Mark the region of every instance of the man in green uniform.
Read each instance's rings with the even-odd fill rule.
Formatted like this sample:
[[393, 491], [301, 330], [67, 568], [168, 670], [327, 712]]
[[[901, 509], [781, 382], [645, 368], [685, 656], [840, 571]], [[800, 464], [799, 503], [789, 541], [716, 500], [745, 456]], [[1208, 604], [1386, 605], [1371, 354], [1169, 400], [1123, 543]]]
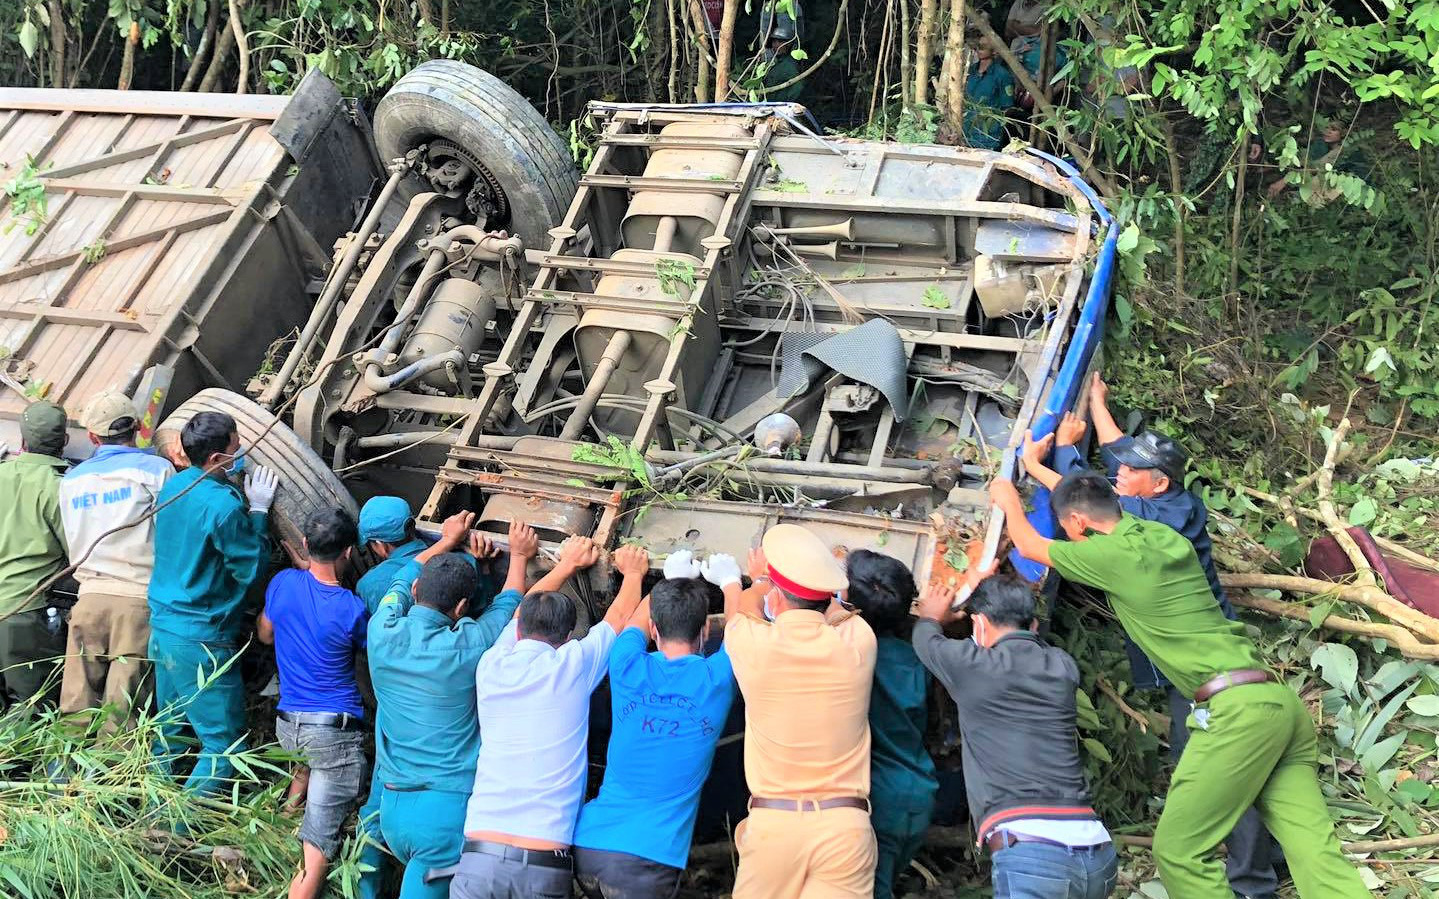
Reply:
[[[0, 465], [0, 495], [7, 499], [0, 511], [0, 708], [27, 700], [39, 693], [55, 672], [65, 652], [66, 638], [58, 611], [49, 608], [49, 593], [35, 589], [65, 566], [67, 550], [58, 497], [61, 478], [68, 464], [60, 457], [66, 441], [67, 414], [61, 407], [47, 401], [30, 404], [21, 415], [22, 454]], [[58, 679], [40, 700], [51, 705], [58, 696]]]
[[795, 78], [799, 73], [799, 67], [791, 52], [797, 47], [793, 20], [785, 16], [778, 18], [770, 33], [769, 41], [764, 54], [765, 67], [763, 81], [766, 88], [779, 88], [766, 92], [761, 100], [780, 102], [797, 102], [803, 90], [803, 81], [781, 87]]
[[868, 716], [871, 734], [871, 822], [875, 830], [878, 852], [874, 889], [875, 899], [891, 899], [899, 877], [922, 847], [931, 818], [938, 785], [934, 763], [925, 746], [924, 736], [928, 721], [927, 689], [929, 676], [910, 642], [913, 619], [909, 611], [918, 593], [910, 570], [898, 559], [866, 550], [857, 550], [847, 555], [848, 602], [857, 608], [876, 634], [877, 654]]
[[186, 782], [186, 790], [200, 794], [219, 792], [235, 770], [227, 755], [242, 742], [246, 727], [245, 690], [237, 658], [249, 620], [243, 607], [246, 592], [268, 558], [266, 539], [267, 517], [279, 483], [275, 473], [256, 465], [242, 490], [229, 480], [246, 467], [234, 419], [225, 413], [200, 412], [182, 428], [180, 444], [191, 466], [170, 478], [158, 494], [155, 521], [155, 569], [148, 588], [151, 623], [149, 653], [155, 664], [155, 703], [167, 716], [154, 749], [158, 763], [167, 770], [175, 760], [177, 739], [187, 723], [199, 741], [201, 756]]
[[1067, 579], [1103, 590], [1129, 636], [1195, 706], [1189, 722], [1191, 738], [1175, 772], [1155, 835], [1154, 857], [1168, 894], [1185, 899], [1233, 899], [1216, 849], [1251, 804], [1257, 806], [1267, 828], [1283, 848], [1301, 899], [1360, 899], [1369, 895], [1354, 867], [1344, 858], [1317, 781], [1317, 743], [1312, 721], [1300, 698], [1264, 666], [1258, 651], [1240, 623], [1224, 619], [1190, 541], [1169, 526], [1125, 514], [1107, 478], [1096, 471], [1067, 474], [1051, 493], [1050, 505], [1068, 541], [1052, 541], [1041, 536], [1027, 520], [1021, 499], [1010, 480], [997, 479], [990, 485], [991, 500], [1004, 514], [1008, 534], [1022, 556], [1050, 567]]
[[[449, 882], [425, 877], [430, 870], [455, 866], [463, 849], [465, 808], [473, 785], [480, 740], [476, 706], [475, 677], [479, 659], [493, 645], [521, 602], [528, 561], [538, 553], [538, 538], [533, 529], [519, 522], [510, 524], [508, 573], [503, 589], [476, 619], [465, 616], [474, 591], [473, 560], [490, 556], [490, 547], [470, 530], [475, 513], [461, 511], [444, 522], [441, 540], [400, 568], [368, 626], [369, 670], [378, 703], [376, 727], [376, 766], [380, 783], [379, 824], [385, 843], [405, 867], [400, 899], [446, 899]], [[567, 544], [555, 569], [534, 587], [550, 590], [575, 573], [576, 545]], [[451, 551], [467, 545], [468, 554]]]
[[995, 150], [1002, 146], [1005, 114], [1015, 103], [1015, 83], [1013, 75], [1005, 65], [994, 57], [994, 52], [987, 39], [978, 32], [971, 32], [968, 40], [975, 42], [975, 55], [965, 85], [965, 103], [963, 115], [963, 130], [966, 143], [971, 147]]

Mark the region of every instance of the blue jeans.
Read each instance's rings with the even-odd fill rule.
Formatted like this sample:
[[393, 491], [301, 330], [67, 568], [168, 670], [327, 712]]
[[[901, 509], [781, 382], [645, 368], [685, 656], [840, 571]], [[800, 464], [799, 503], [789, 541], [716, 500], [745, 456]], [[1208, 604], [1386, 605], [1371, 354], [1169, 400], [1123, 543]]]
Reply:
[[1106, 899], [1115, 887], [1117, 878], [1117, 854], [1111, 843], [1092, 849], [1069, 849], [1058, 845], [1033, 842], [1022, 842], [992, 854], [992, 882], [995, 899]]

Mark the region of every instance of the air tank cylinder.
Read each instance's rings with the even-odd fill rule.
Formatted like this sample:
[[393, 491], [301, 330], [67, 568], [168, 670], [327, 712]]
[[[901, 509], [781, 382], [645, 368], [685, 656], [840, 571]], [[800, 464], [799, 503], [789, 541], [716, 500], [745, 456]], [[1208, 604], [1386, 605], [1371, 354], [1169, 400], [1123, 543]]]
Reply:
[[[496, 296], [503, 290], [498, 270], [486, 268], [481, 271], [478, 282], [460, 278], [447, 278], [437, 286], [424, 306], [400, 353], [401, 365], [410, 365], [425, 358], [458, 350], [466, 357], [475, 353], [483, 343], [488, 324], [494, 320], [497, 306]], [[430, 386], [447, 393], [455, 393], [456, 387], [443, 367], [425, 374], [422, 380]]]

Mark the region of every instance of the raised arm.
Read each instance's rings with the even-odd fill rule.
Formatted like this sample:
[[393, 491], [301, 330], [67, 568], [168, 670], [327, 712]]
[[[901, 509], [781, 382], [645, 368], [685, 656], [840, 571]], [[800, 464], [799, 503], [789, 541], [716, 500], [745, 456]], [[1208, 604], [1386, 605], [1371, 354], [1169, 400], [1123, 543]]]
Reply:
[[768, 565], [762, 547], [756, 547], [750, 550], [748, 561], [748, 573], [751, 579], [751, 586], [743, 591], [725, 590], [725, 618], [727, 622], [740, 613], [764, 620], [764, 597], [774, 585], [768, 574]]
[[508, 537], [509, 545], [509, 560], [506, 579], [502, 591], [525, 592], [528, 564], [538, 553], [538, 536], [532, 527], [522, 522], [512, 521], [509, 527]]
[[1051, 433], [1036, 441], [1031, 430], [1026, 431], [1021, 456], [1025, 472], [1032, 478], [1051, 490], [1063, 478], [1058, 472], [1048, 467], [1043, 461], [1048, 454], [1055, 440], [1055, 435]]
[[1023, 557], [1046, 566], [1051, 566], [1049, 551], [1050, 540], [1042, 536], [1027, 519], [1022, 501], [1013, 483], [1006, 479], [997, 478], [989, 484], [990, 501], [1004, 513], [1007, 534], [1015, 547]]
[[580, 536], [571, 536], [561, 545], [556, 565], [525, 592], [530, 593], [557, 591], [572, 577], [579, 571], [595, 564], [599, 560], [600, 550], [591, 538]]
[[627, 543], [614, 553], [615, 568], [620, 572], [622, 579], [620, 587], [603, 620], [618, 634], [634, 614], [642, 599], [643, 578], [649, 569], [649, 555], [641, 546]]
[[476, 516], [472, 511], [460, 511], [445, 519], [442, 525], [440, 538], [436, 542], [416, 556], [414, 561], [421, 565], [442, 554], [455, 551], [466, 544]]
[[1095, 372], [1090, 385], [1090, 398], [1089, 411], [1095, 427], [1095, 436], [1102, 446], [1113, 442], [1124, 436], [1122, 429], [1118, 426], [1107, 405], [1108, 387], [1098, 372]]

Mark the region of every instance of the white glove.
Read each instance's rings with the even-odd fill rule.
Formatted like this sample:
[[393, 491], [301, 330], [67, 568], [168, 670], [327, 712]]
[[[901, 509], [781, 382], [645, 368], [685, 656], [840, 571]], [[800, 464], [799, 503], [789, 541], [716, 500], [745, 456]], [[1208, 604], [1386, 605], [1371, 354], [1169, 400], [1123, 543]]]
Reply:
[[278, 487], [278, 477], [274, 471], [264, 466], [257, 465], [245, 478], [244, 491], [249, 502], [250, 512], [268, 513], [274, 500]]
[[738, 563], [732, 555], [719, 553], [710, 555], [700, 566], [701, 572], [704, 579], [722, 589], [731, 584], [739, 585], [741, 581], [741, 571]]
[[692, 550], [678, 550], [668, 555], [663, 566], [663, 574], [665, 579], [693, 578], [701, 576], [701, 566], [694, 558]]

